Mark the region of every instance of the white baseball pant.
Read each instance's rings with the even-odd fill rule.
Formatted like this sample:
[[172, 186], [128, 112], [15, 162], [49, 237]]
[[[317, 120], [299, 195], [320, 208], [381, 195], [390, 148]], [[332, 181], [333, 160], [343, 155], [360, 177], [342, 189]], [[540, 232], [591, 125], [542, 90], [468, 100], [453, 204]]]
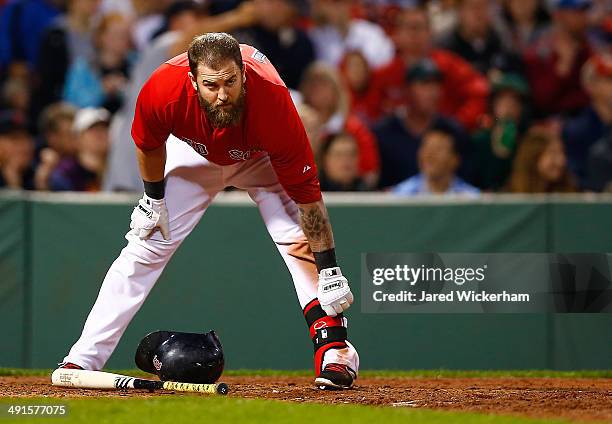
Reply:
[[[183, 240], [191, 233], [216, 195], [226, 187], [231, 186], [246, 190], [257, 205], [270, 235], [275, 243], [291, 274], [301, 308], [317, 296], [317, 271], [306, 239], [299, 225], [297, 206], [280, 185], [268, 157], [264, 156], [227, 166], [216, 165], [206, 160], [185, 143], [171, 135], [167, 142], [166, 181], [166, 203], [169, 213], [171, 240], [165, 241], [158, 230], [148, 240], [142, 240], [128, 232], [125, 237], [129, 242], [108, 270], [95, 303], [85, 323], [81, 336], [64, 359], [90, 370], [101, 370], [114, 350], [128, 325], [145, 300], [172, 256]], [[347, 365], [357, 372], [359, 366], [357, 351], [349, 344], [347, 349], [330, 349], [324, 356], [323, 367], [328, 363], [338, 363]]]

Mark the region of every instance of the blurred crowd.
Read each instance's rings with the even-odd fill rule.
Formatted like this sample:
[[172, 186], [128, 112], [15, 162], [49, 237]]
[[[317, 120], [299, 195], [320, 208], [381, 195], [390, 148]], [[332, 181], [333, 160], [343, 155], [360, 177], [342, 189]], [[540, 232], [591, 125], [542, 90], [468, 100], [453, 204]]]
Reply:
[[483, 192], [541, 193], [592, 191], [612, 191], [612, 0], [215, 0], [0, 0], [0, 188], [60, 191], [142, 191], [130, 130], [139, 89], [159, 64], [184, 51], [195, 34], [222, 30], [261, 50], [275, 66], [290, 90], [317, 159], [323, 191], [388, 191], [397, 195], [446, 194], [477, 196]]

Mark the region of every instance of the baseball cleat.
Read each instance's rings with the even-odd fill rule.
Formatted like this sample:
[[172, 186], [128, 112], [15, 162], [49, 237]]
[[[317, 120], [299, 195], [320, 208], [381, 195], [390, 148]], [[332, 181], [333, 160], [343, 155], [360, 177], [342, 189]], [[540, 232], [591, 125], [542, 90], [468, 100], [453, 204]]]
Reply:
[[352, 388], [354, 381], [357, 377], [354, 371], [346, 365], [332, 363], [327, 365], [326, 365], [324, 369], [315, 380], [315, 385], [322, 390], [340, 390]]
[[83, 370], [85, 369], [76, 364], [69, 362], [64, 362], [59, 364], [58, 363], [58, 368], [67, 369], [72, 369]]

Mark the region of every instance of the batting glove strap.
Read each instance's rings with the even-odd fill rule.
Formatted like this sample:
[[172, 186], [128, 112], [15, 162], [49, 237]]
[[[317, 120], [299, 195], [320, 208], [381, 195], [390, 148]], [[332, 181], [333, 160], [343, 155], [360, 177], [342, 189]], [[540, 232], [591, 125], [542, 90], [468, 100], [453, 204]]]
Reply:
[[331, 268], [326, 268], [322, 269], [319, 273], [319, 278], [329, 278], [342, 277], [342, 273], [339, 267], [333, 267]]
[[339, 314], [335, 317], [331, 317], [326, 314], [321, 310], [323, 317], [317, 320], [311, 325], [309, 327], [309, 333], [312, 340], [316, 335], [317, 330], [325, 328], [338, 327], [347, 327], [347, 321], [342, 314]]
[[315, 352], [322, 347], [331, 343], [338, 342], [345, 343], [347, 338], [347, 329], [344, 327], [329, 327], [316, 330], [316, 335], [312, 339], [314, 347]]

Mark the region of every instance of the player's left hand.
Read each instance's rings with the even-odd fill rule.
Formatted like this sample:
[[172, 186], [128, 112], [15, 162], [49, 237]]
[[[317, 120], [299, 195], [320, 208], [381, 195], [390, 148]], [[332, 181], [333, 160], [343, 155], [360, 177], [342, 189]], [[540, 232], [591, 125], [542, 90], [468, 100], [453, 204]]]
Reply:
[[334, 317], [338, 314], [349, 308], [353, 302], [354, 298], [349, 286], [348, 281], [342, 274], [339, 267], [321, 269], [319, 274], [318, 289], [318, 299], [322, 308], [328, 316]]
[[155, 200], [145, 194], [134, 209], [131, 215], [131, 222], [130, 224], [131, 232], [141, 239], [148, 239], [157, 227], [166, 241], [170, 240], [169, 220], [167, 208], [164, 199]]

